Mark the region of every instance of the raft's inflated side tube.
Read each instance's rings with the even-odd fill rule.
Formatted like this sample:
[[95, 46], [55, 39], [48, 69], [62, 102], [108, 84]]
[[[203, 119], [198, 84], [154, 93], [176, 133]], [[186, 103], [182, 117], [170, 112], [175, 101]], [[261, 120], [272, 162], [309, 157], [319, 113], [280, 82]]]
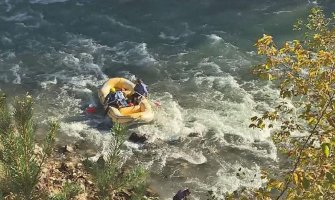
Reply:
[[114, 107], [110, 107], [108, 114], [112, 119], [115, 122], [122, 123], [139, 122], [143, 123], [147, 123], [153, 120], [154, 116], [154, 114], [148, 101], [149, 100], [143, 99], [140, 103], [139, 105], [127, 107], [122, 108], [118, 109]]
[[[114, 122], [123, 123], [129, 123], [134, 122], [147, 123], [153, 120], [154, 114], [150, 104], [147, 99], [143, 98], [139, 104], [134, 106], [125, 107], [121, 108], [109, 107], [108, 115]], [[99, 97], [102, 104], [103, 104], [105, 98], [108, 94], [110, 92], [110, 88], [115, 87], [113, 88], [119, 89], [124, 88], [125, 90], [126, 96], [130, 97], [130, 95], [134, 93], [135, 84], [128, 80], [123, 78], [112, 78], [107, 81], [99, 91]]]
[[99, 97], [102, 104], [103, 104], [105, 98], [109, 93], [111, 88], [113, 87], [117, 90], [123, 88], [125, 89], [126, 96], [128, 97], [134, 93], [134, 90], [135, 84], [128, 80], [124, 78], [111, 78], [105, 83], [99, 91]]

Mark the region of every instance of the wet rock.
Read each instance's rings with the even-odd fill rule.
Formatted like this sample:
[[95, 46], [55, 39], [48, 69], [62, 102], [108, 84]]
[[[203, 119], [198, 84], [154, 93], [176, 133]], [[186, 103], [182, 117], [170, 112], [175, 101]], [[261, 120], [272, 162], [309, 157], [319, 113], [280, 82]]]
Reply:
[[144, 143], [147, 139], [147, 137], [145, 136], [140, 135], [134, 132], [130, 135], [129, 140], [130, 141], [136, 143]]
[[175, 145], [179, 144], [182, 140], [180, 137], [179, 138], [173, 139], [168, 141], [167, 143], [170, 145]]
[[67, 145], [60, 147], [58, 150], [59, 153], [63, 154], [67, 153], [71, 153], [74, 152], [74, 148], [70, 145]]
[[96, 162], [98, 165], [103, 166], [104, 166], [106, 162], [103, 155], [101, 155]]
[[200, 135], [200, 134], [196, 132], [193, 132], [189, 134], [188, 137], [199, 137]]

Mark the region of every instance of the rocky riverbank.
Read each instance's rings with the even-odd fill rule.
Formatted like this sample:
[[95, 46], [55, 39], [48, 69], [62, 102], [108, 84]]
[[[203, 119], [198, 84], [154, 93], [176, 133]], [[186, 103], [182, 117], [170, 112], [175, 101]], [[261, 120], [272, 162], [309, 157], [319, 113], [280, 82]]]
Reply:
[[[76, 195], [69, 199], [82, 200], [90, 200], [99, 199], [98, 192], [94, 179], [91, 174], [88, 173], [83, 163], [86, 158], [79, 153], [74, 145], [67, 145], [63, 146], [57, 146], [54, 150], [51, 156], [47, 159], [46, 163], [42, 167], [36, 190], [39, 194], [39, 199], [53, 199], [52, 197], [64, 192], [64, 185], [69, 184], [75, 185], [78, 191]], [[110, 193], [109, 199], [124, 200], [132, 199], [135, 193], [132, 189], [126, 190], [114, 191]], [[144, 198], [149, 199], [158, 199], [158, 195], [148, 187], [144, 190]], [[38, 156], [41, 155], [42, 148], [36, 145], [34, 153]], [[15, 199], [14, 194], [7, 194], [4, 199], [10, 200]], [[6, 181], [3, 172], [0, 178], [1, 181]], [[103, 160], [102, 156], [99, 160]]]

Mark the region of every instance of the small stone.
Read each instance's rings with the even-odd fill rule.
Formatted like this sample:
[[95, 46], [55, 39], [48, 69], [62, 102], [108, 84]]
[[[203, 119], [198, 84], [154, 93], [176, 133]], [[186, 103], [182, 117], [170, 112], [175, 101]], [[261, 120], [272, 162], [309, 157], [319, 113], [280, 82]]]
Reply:
[[72, 146], [66, 145], [65, 148], [67, 152], [73, 152], [74, 150], [74, 148]]
[[50, 170], [47, 168], [43, 168], [42, 170], [42, 174], [43, 172], [44, 174], [48, 172]]
[[41, 155], [43, 151], [43, 150], [40, 146], [39, 147], [36, 143], [34, 149], [34, 154], [39, 155]]
[[122, 190], [123, 193], [129, 197], [131, 196], [131, 192], [128, 190], [124, 190], [126, 189]]
[[153, 197], [158, 196], [158, 193], [151, 188], [150, 187], [146, 189], [145, 194], [145, 195], [149, 197]]
[[58, 152], [62, 154], [74, 152], [74, 148], [73, 147], [69, 145], [67, 145], [60, 147], [58, 150]]

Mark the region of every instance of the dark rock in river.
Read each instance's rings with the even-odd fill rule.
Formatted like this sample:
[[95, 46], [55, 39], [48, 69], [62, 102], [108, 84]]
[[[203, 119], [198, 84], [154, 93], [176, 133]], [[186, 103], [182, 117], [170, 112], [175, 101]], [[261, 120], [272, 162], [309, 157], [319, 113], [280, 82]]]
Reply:
[[134, 132], [130, 135], [129, 140], [130, 141], [136, 143], [144, 143], [147, 139], [147, 137], [145, 136], [140, 135]]
[[196, 132], [193, 132], [189, 134], [188, 137], [199, 137], [200, 135], [200, 134]]

